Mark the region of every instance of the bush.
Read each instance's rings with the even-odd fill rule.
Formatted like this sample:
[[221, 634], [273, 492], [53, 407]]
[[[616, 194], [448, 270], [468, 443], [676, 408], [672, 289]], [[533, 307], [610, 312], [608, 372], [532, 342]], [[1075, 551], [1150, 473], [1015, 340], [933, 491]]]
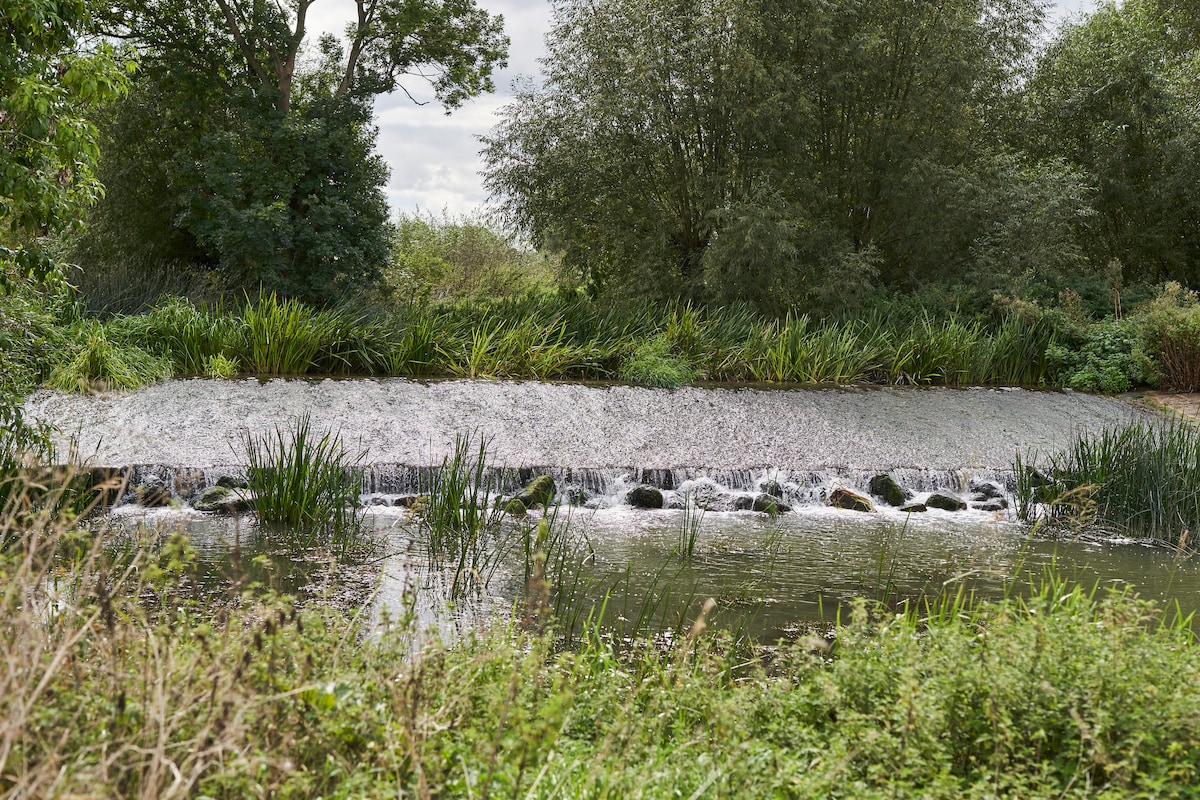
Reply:
[[1046, 353], [1061, 386], [1083, 391], [1124, 392], [1153, 380], [1156, 366], [1143, 348], [1141, 332], [1135, 322], [1128, 320], [1110, 320], [1093, 324], [1068, 337], [1064, 343], [1051, 345]]
[[390, 265], [385, 269], [385, 281], [393, 293], [403, 300], [422, 301], [467, 298], [512, 298], [553, 287], [560, 277], [557, 262], [546, 255], [515, 246], [509, 238], [480, 221], [469, 217], [401, 215], [397, 221]]
[[660, 334], [636, 345], [621, 367], [620, 376], [622, 380], [654, 387], [669, 388], [684, 385], [698, 377], [698, 372], [684, 357], [672, 351], [670, 343], [666, 335]]
[[1170, 282], [1164, 286], [1157, 297], [1140, 309], [1138, 317], [1142, 328], [1146, 350], [1156, 357], [1159, 369], [1158, 386], [1181, 391], [1195, 391], [1200, 388], [1200, 301], [1196, 292], [1186, 290], [1178, 283]]

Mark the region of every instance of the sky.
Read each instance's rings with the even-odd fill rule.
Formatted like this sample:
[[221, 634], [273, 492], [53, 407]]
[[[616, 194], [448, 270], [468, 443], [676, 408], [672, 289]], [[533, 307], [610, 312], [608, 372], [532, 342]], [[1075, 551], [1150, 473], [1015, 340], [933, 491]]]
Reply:
[[[496, 93], [472, 99], [448, 115], [418, 80], [405, 86], [418, 100], [429, 100], [428, 105], [416, 106], [402, 91], [377, 99], [375, 109], [379, 132], [377, 148], [392, 170], [386, 192], [393, 214], [448, 213], [453, 216], [471, 215], [484, 208], [488, 195], [482, 185], [479, 135], [487, 134], [499, 120], [498, 112], [512, 98], [514, 82], [521, 76], [537, 76], [544, 49], [543, 38], [550, 26], [550, 4], [548, 0], [475, 0], [482, 8], [504, 17], [506, 31], [511, 41], [507, 68], [495, 72]], [[310, 8], [309, 30], [339, 32], [353, 6], [344, 0], [322, 0]], [[1056, 20], [1094, 8], [1096, 0], [1059, 0], [1051, 3], [1051, 19]]]

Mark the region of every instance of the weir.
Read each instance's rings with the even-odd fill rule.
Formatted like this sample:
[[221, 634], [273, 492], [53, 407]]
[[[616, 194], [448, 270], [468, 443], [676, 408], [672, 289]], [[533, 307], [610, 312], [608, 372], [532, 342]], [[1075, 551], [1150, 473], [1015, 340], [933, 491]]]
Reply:
[[364, 491], [376, 504], [390, 504], [392, 496], [418, 493], [462, 435], [485, 443], [498, 491], [511, 491], [537, 473], [554, 475], [563, 502], [613, 506], [634, 485], [647, 484], [677, 495], [704, 483], [731, 494], [755, 494], [769, 484], [788, 504], [818, 504], [835, 485], [864, 490], [874, 474], [889, 473], [909, 492], [966, 491], [971, 481], [990, 482], [1011, 492], [1013, 457], [1033, 458], [1067, 445], [1074, 434], [1151, 416], [1147, 411], [1115, 399], [1075, 393], [1003, 389], [687, 387], [667, 390], [618, 385], [470, 380], [420, 382], [402, 379], [249, 380], [169, 380], [133, 393], [84, 396], [41, 390], [25, 402], [27, 416], [57, 426], [60, 453], [72, 447], [89, 466], [122, 469], [134, 486], [152, 482], [184, 501], [222, 478], [242, 475], [245, 436], [271, 436], [307, 413], [315, 431], [335, 431], [349, 452], [362, 455]]

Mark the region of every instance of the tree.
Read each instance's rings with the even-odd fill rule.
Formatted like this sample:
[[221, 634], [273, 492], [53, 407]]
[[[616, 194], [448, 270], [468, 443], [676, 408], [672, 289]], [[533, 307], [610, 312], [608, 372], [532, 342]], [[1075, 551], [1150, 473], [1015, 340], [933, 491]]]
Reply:
[[313, 0], [269, 3], [258, 0], [131, 0], [110, 17], [108, 31], [136, 43], [143, 56], [143, 74], [130, 100], [105, 126], [116, 146], [105, 172], [112, 175], [110, 199], [100, 210], [96, 233], [80, 250], [109, 258], [129, 241], [143, 254], [182, 259], [220, 272], [232, 287], [265, 288], [323, 304], [376, 277], [388, 254], [385, 164], [373, 151], [372, 103], [376, 94], [404, 88], [406, 75], [430, 81], [439, 100], [449, 109], [492, 87], [491, 70], [504, 59], [507, 42], [500, 17], [492, 17], [468, 0], [358, 0], [345, 45], [331, 36], [308, 48], [306, 19]]
[[1200, 16], [1189, 3], [1130, 0], [1120, 5], [1109, 3], [1077, 23], [1066, 26], [1042, 56], [1024, 98], [1030, 120], [1025, 147], [1041, 157], [1059, 158], [1082, 173], [1096, 188], [1095, 203], [1099, 221], [1087, 255], [1095, 265], [1119, 259], [1133, 279], [1175, 280], [1194, 285], [1200, 278], [1200, 90]]
[[937, 276], [960, 274], [985, 226], [979, 218], [947, 240], [939, 201], [969, 182], [985, 196], [992, 159], [976, 157], [982, 146], [998, 148], [991, 118], [1004, 107], [1040, 22], [1040, 5], [1033, 0], [897, 0], [795, 1], [770, 0], [559, 0], [548, 44], [544, 84], [522, 91], [485, 143], [487, 182], [506, 220], [543, 245], [556, 247], [597, 285], [750, 302], [764, 308], [850, 300], [876, 276], [894, 287]]
[[[116, 98], [126, 89], [128, 64], [119, 64], [111, 47], [99, 44], [90, 52], [80, 51], [78, 39], [87, 22], [89, 10], [84, 0], [0, 0], [0, 227], [1, 260], [44, 277], [53, 265], [35, 244], [37, 239], [76, 226], [85, 208], [99, 197], [102, 188], [93, 174], [98, 154], [95, 127], [84, 118], [85, 110]], [[0, 270], [1, 280], [9, 270]]]

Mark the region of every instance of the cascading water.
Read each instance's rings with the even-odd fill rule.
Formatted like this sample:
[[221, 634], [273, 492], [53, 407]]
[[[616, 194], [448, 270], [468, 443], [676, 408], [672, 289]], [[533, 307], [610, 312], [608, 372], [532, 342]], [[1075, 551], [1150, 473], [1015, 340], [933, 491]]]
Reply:
[[486, 443], [489, 462], [507, 471], [509, 485], [539, 473], [553, 474], [566, 499], [618, 498], [629, 485], [643, 483], [674, 492], [689, 481], [706, 480], [731, 493], [753, 494], [767, 482], [779, 484], [788, 503], [818, 503], [835, 484], [863, 490], [872, 475], [887, 471], [908, 491], [964, 490], [972, 477], [1007, 485], [1014, 456], [1059, 449], [1081, 430], [1094, 430], [1147, 415], [1123, 402], [1084, 394], [1003, 389], [924, 389], [868, 388], [814, 389], [687, 388], [660, 390], [635, 387], [509, 381], [280, 380], [170, 381], [134, 393], [88, 396], [42, 391], [27, 400], [26, 414], [60, 428], [60, 448], [73, 447], [91, 465], [122, 468], [134, 465], [130, 483], [137, 485], [150, 476], [180, 499], [240, 470], [245, 435], [267, 436], [309, 413], [314, 430], [338, 431], [347, 449], [364, 454], [366, 494], [391, 495], [416, 492], [463, 434]]
[[[314, 429], [338, 432], [348, 450], [362, 453], [367, 524], [386, 535], [399, 553], [382, 564], [376, 606], [397, 608], [429, 593], [410, 591], [422, 573], [414, 516], [400, 507], [425, 490], [462, 435], [485, 443], [491, 469], [484, 480], [497, 494], [513, 494], [537, 474], [555, 478], [560, 519], [591, 552], [584, 561], [587, 602], [606, 603], [610, 596], [659, 598], [663, 615], [687, 616], [688, 598], [713, 596], [728, 614], [745, 608], [758, 635], [774, 639], [798, 620], [821, 618], [852, 596], [914, 597], [962, 581], [983, 593], [1002, 591], [1006, 577], [1053, 563], [1079, 581], [1134, 581], [1144, 596], [1168, 599], [1200, 595], [1200, 569], [1173, 561], [1171, 553], [1102, 542], [1060, 542], [1029, 538], [1003, 505], [972, 502], [967, 510], [907, 514], [875, 497], [876, 515], [829, 508], [825, 503], [839, 486], [867, 494], [873, 477], [887, 473], [914, 503], [943, 490], [966, 501], [1012, 492], [1014, 457], [1059, 450], [1077, 434], [1149, 416], [1147, 412], [1114, 399], [1064, 392], [982, 389], [810, 389], [686, 388], [662, 391], [634, 387], [488, 381], [419, 382], [396, 380], [173, 381], [130, 394], [88, 397], [41, 391], [26, 401], [26, 415], [60, 427], [59, 447], [72, 446], [93, 465], [119, 469], [136, 488], [126, 499], [167, 496], [187, 502], [205, 488], [243, 479], [245, 436], [272, 436], [307, 413]], [[182, 523], [195, 538], [249, 546], [260, 533], [237, 522], [185, 512]], [[490, 586], [493, 602], [506, 609], [524, 587], [521, 568], [513, 567]], [[631, 508], [628, 493], [644, 485], [659, 490], [664, 511]], [[778, 516], [747, 510], [761, 494], [774, 496], [792, 511]], [[539, 517], [506, 517], [510, 531], [533, 530]], [[123, 513], [136, 519], [179, 511], [146, 511], [129, 502]], [[617, 615], [635, 619], [643, 613], [622, 607]]]

